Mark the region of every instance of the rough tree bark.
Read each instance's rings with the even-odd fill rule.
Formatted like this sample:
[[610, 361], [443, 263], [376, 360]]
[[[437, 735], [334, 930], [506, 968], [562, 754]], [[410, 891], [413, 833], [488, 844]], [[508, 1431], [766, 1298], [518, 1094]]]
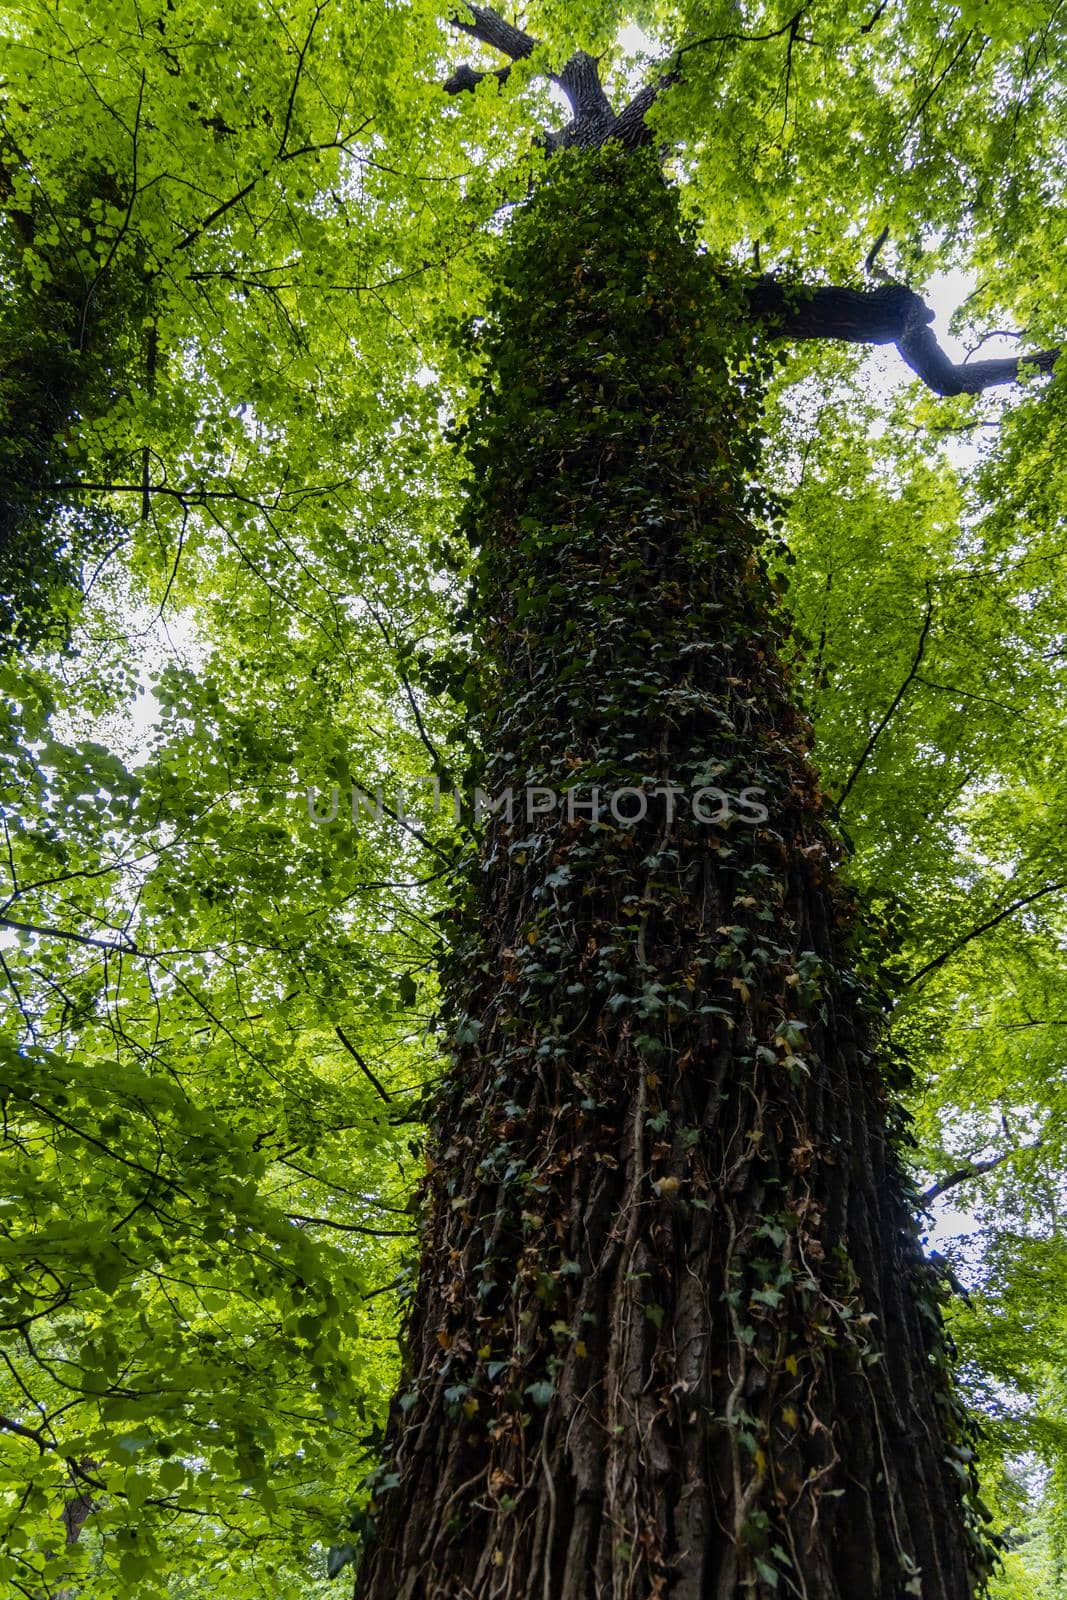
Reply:
[[917, 1247], [894, 1149], [876, 1002], [849, 966], [849, 899], [833, 882], [834, 848], [777, 647], [779, 630], [752, 519], [760, 376], [740, 298], [709, 293], [706, 264], [681, 237], [674, 201], [650, 158], [611, 151], [563, 157], [515, 230], [488, 348], [491, 375], [471, 433], [470, 533], [482, 545], [476, 605], [483, 654], [486, 790], [517, 799], [493, 816], [454, 930], [449, 973], [455, 1064], [437, 1111], [424, 1255], [371, 1543], [356, 1588], [363, 1600], [582, 1600], [800, 1595], [816, 1600], [967, 1600], [983, 1558], [972, 1507], [967, 1430], [950, 1390], [934, 1285]]
[[[936, 346], [921, 299], [899, 284], [870, 291], [731, 282], [695, 251], [649, 150], [643, 115], [678, 63], [616, 116], [584, 56], [558, 75], [574, 110], [542, 188], [516, 221], [487, 336], [484, 394], [470, 428], [469, 535], [480, 549], [473, 607], [484, 680], [473, 719], [488, 754], [484, 787], [503, 805], [491, 818], [450, 929], [446, 983], [454, 1065], [436, 1105], [422, 1265], [356, 1593], [360, 1600], [769, 1600], [789, 1593], [807, 1600], [969, 1600], [988, 1565], [968, 1422], [953, 1396], [936, 1279], [919, 1248], [896, 1146], [901, 1132], [880, 1002], [851, 955], [853, 907], [834, 875], [836, 849], [780, 652], [781, 626], [757, 545], [772, 512], [756, 494], [761, 379], [756, 333], [892, 342], [931, 388], [954, 394], [1017, 377], [1018, 360], [955, 367]], [[474, 6], [456, 26], [518, 60], [535, 44], [490, 12]], [[446, 86], [457, 94], [483, 75], [461, 68]], [[1047, 372], [1056, 352], [1025, 358]]]

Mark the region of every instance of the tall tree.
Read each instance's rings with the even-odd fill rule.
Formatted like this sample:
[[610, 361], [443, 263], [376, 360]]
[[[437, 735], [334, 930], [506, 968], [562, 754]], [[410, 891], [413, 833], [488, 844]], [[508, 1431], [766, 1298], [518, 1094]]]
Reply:
[[[943, 357], [916, 288], [946, 264], [973, 269], [968, 327], [1027, 326], [1026, 351], [1057, 344], [1066, 315], [1054, 237], [1063, 164], [1063, 19], [1045, 6], [775, 8], [648, 0], [631, 9], [534, 0], [526, 33], [484, 11], [310, 1], [117, 0], [105, 22], [84, 0], [24, 1], [4, 43], [5, 368], [8, 440], [22, 525], [86, 564], [71, 651], [4, 659], [0, 970], [5, 993], [0, 1418], [1, 1583], [33, 1598], [58, 1584], [91, 1595], [310, 1594], [353, 1560], [368, 1520], [359, 1482], [391, 1375], [389, 1316], [405, 1300], [419, 1082], [434, 1079], [435, 943], [455, 933], [448, 1000], [459, 1070], [441, 1103], [433, 1228], [461, 1253], [431, 1262], [391, 1444], [407, 1410], [428, 1425], [403, 1443], [401, 1491], [377, 1474], [381, 1540], [363, 1582], [463, 1584], [459, 1507], [491, 1544], [490, 1592], [603, 1548], [615, 1581], [680, 1582], [684, 1568], [791, 1593], [806, 1538], [825, 1587], [844, 1562], [952, 1591], [979, 1556], [970, 1444], [942, 1379], [936, 1323], [899, 1312], [938, 1297], [894, 1199], [878, 1074], [916, 1110], [922, 1188], [979, 1208], [985, 1233], [970, 1306], [953, 1310], [965, 1396], [984, 1414], [983, 1488], [1014, 1545], [1001, 1593], [1048, 1594], [1064, 1517], [1058, 1213], [1067, 1153], [1058, 1028], [1067, 1012], [1059, 787], [1064, 616], [1060, 383], [985, 388], [1018, 368]], [[405, 816], [396, 786], [427, 777], [516, 789], [562, 765], [577, 808], [489, 823], [486, 926], [453, 898], [451, 815]], [[691, 1282], [681, 1263], [730, 1221], [738, 1234], [691, 1305], [694, 1342], [723, 1339], [701, 1391], [736, 1427], [657, 1401]], [[751, 751], [770, 816], [700, 817], [650, 791], [699, 744], [721, 752], [682, 777], [738, 796]], [[468, 1298], [490, 1195], [466, 1143], [517, 1148], [500, 1212], [499, 1273]], [[463, 603], [470, 544], [453, 536], [462, 456], [440, 424], [472, 406], [475, 610]], [[390, 796], [381, 824], [308, 814], [304, 786], [345, 794], [351, 781]], [[895, 1375], [924, 1347], [938, 1370], [892, 1397], [861, 1293], [905, 1330], [886, 1354]], [[635, 1282], [584, 1273], [608, 1197], [638, 1230], [601, 1241], [635, 1266]], [[861, 935], [872, 917], [893, 932], [892, 1044]], [[846, 1109], [819, 1086], [846, 1089], [871, 1162], [814, 1160]], [[447, 1508], [410, 1487], [441, 1467], [451, 1495], [464, 1452], [485, 1483]], [[54, 593], [55, 566], [24, 542], [10, 599]], [[897, 1423], [930, 1409], [942, 1417], [905, 1482]], [[733, 1515], [671, 1569], [671, 1539], [718, 1508]], [[882, 1440], [871, 1500], [833, 1476]], [[138, 675], [155, 687], [156, 732], [124, 727]], [[617, 1434], [600, 1439], [600, 1352], [612, 1352]], [[815, 878], [843, 852], [866, 909]], [[804, 756], [798, 693], [814, 713], [824, 795]], [[869, 341], [886, 342], [893, 393], [870, 392]], [[19, 387], [37, 352], [60, 354], [57, 384]], [[571, 1044], [587, 1058], [588, 1093], [566, 1099]], [[442, 93], [458, 28], [476, 52]], [[501, 765], [463, 776], [471, 734]], [[856, 1228], [855, 1280], [827, 1244]], [[559, 934], [549, 903], [588, 933], [581, 953]], [[771, 604], [767, 575], [800, 620], [792, 638]], [[610, 831], [592, 827], [586, 802], [599, 777]], [[854, 1441], [827, 1397], [856, 1393]], [[925, 1556], [940, 1484], [946, 1547]], [[567, 1183], [574, 1250], [554, 1236]], [[673, 1510], [672, 1482], [696, 1462], [693, 1491]], [[566, 1499], [581, 1427], [582, 1501]], [[775, 1319], [793, 1342], [775, 1368]], [[603, 169], [568, 146], [603, 145]], [[545, 1146], [567, 1167], [537, 1175]], [[919, 1074], [907, 1091], [897, 1043]]]
[[[546, 139], [550, 170], [513, 230], [482, 342], [485, 373], [467, 444], [473, 474], [464, 522], [475, 546], [476, 713], [494, 819], [468, 873], [464, 916], [447, 958], [453, 1068], [436, 1105], [424, 1253], [371, 1544], [357, 1597], [546, 1597], [802, 1595], [965, 1600], [988, 1574], [969, 1427], [952, 1393], [933, 1271], [922, 1259], [894, 1146], [893, 1061], [875, 999], [849, 955], [850, 904], [834, 877], [828, 815], [780, 657], [775, 612], [753, 518], [774, 519], [752, 490], [763, 370], [751, 329], [893, 344], [936, 393], [974, 393], [1020, 375], [1020, 357], [957, 366], [939, 349], [921, 298], [897, 283], [867, 292], [730, 280], [697, 254], [654, 159], [646, 116], [681, 61], [616, 111], [592, 57], [578, 51], [556, 76], [573, 119]], [[536, 42], [493, 12], [474, 5], [454, 25], [519, 62], [533, 55]], [[466, 67], [447, 82], [451, 93], [475, 90], [482, 77]], [[1055, 349], [1028, 358], [1049, 372]]]

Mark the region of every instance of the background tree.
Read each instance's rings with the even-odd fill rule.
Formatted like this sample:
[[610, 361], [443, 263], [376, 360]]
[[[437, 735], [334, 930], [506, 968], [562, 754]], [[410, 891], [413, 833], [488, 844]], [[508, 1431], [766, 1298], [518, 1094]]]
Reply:
[[[202, 1176], [199, 1136], [150, 1107], [165, 1080], [236, 1150], [254, 1142], [249, 1103], [290, 1141], [246, 1178], [242, 1223], [214, 1185], [194, 1187], [221, 1238], [328, 1244], [314, 1294], [339, 1348], [327, 1282], [356, 1269], [369, 1293], [390, 1280], [395, 1243], [298, 1221], [271, 1232], [279, 1212], [368, 1227], [393, 1225], [376, 1203], [404, 1205], [407, 1123], [382, 1150], [376, 1115], [407, 1116], [433, 990], [424, 978], [443, 860], [401, 829], [318, 828], [300, 789], [425, 769], [456, 713], [434, 697], [454, 668], [442, 654], [467, 559], [450, 535], [458, 464], [439, 438], [439, 413], [464, 410], [473, 349], [447, 323], [481, 306], [502, 244], [496, 209], [540, 168], [530, 134], [556, 116], [540, 73], [588, 47], [619, 105], [635, 62], [613, 11], [541, 8], [528, 19], [542, 52], [448, 103], [439, 90], [456, 57], [433, 6], [340, 15], [327, 6], [270, 11], [118, 10], [106, 32], [77, 6], [20, 16], [4, 56], [5, 122], [30, 183], [65, 217], [80, 215], [75, 175], [112, 173], [122, 196], [94, 247], [152, 263], [157, 370], [79, 418], [55, 492], [119, 519], [126, 542], [98, 574], [87, 564], [89, 600], [69, 655], [5, 665], [10, 751], [8, 938], [17, 1212], [12, 1248], [54, 1270], [71, 1295], [61, 1324], [50, 1289], [29, 1338], [69, 1385], [60, 1400], [19, 1332], [7, 1417], [50, 1441], [6, 1433], [13, 1538], [4, 1579], [36, 1592], [77, 1462], [96, 1461], [94, 1507], [71, 1557], [92, 1562], [91, 1594], [181, 1587], [210, 1560], [215, 1584], [307, 1587], [302, 1551], [318, 1536], [345, 1559], [347, 1500], [362, 1447], [322, 1411], [311, 1324], [286, 1336], [284, 1367], [319, 1410], [297, 1414], [300, 1444], [269, 1459], [270, 1484], [292, 1513], [267, 1515], [226, 1392], [262, 1427], [279, 1426], [268, 1366], [249, 1372], [247, 1350], [267, 1347], [232, 1252], [208, 1241], [240, 1364], [221, 1389], [222, 1361], [187, 1369], [178, 1495], [157, 1362], [119, 1400], [148, 1419], [143, 1430], [103, 1404], [80, 1359], [104, 1296], [115, 1348], [135, 1345], [165, 1228], [126, 1251], [122, 1295], [89, 1282], [80, 1246], [112, 1228], [116, 1154]], [[1033, 1590], [1056, 1558], [1056, 1499], [1059, 1403], [1054, 1385], [1057, 1197], [1061, 1181], [1058, 765], [1060, 632], [1058, 394], [944, 402], [903, 387], [889, 404], [869, 394], [859, 351], [803, 345], [772, 396], [767, 485], [790, 492], [791, 602], [809, 643], [795, 662], [816, 721], [819, 761], [854, 848], [848, 870], [872, 906], [906, 929], [897, 961], [910, 983], [893, 1019], [915, 1065], [923, 1182], [974, 1171], [949, 1190], [996, 1221], [958, 1270], [982, 1291], [961, 1324], [969, 1389], [987, 1414], [989, 1493], [1017, 1539], [1037, 1493], [1042, 1534], [1011, 1556]], [[654, 116], [710, 255], [754, 276], [795, 256], [805, 282], [861, 283], [857, 266], [888, 224], [876, 265], [920, 288], [940, 265], [970, 263], [980, 283], [966, 310], [976, 328], [1028, 326], [1028, 349], [1054, 345], [1063, 329], [1052, 198], [1061, 175], [1061, 24], [1045, 7], [969, 15], [898, 8], [739, 17], [671, 6], [635, 12], [661, 58], [703, 38]], [[205, 1249], [184, 1268], [185, 1298], [153, 1296], [163, 1342], [189, 1351], [188, 1310], [208, 1340], [220, 1338], [218, 1310], [199, 1305]], [[122, 723], [139, 665], [162, 679], [155, 753]], [[374, 1414], [391, 1379], [369, 1329], [353, 1347], [352, 1393]], [[98, 1129], [119, 1068], [138, 1066], [121, 1149]], [[49, 1190], [28, 1201], [25, 1186], [49, 1140], [58, 1164]], [[995, 453], [946, 451], [946, 442], [982, 440], [996, 421]], [[335, 1031], [338, 1026], [394, 1103], [391, 1110]], [[77, 1176], [79, 1238], [61, 1238]], [[307, 1455], [310, 1414], [329, 1451]], [[324, 1076], [342, 1102], [321, 1119]], [[91, 1023], [72, 1034], [68, 998]], [[446, 817], [422, 828], [441, 849]], [[57, 1115], [78, 1130], [56, 1146]]]

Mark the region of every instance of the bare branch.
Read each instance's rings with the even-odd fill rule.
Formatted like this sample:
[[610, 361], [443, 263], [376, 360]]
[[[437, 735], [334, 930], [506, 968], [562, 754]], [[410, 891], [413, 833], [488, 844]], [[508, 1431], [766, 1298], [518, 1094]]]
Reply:
[[459, 66], [443, 85], [446, 92], [451, 95], [474, 91], [482, 81], [488, 77], [494, 77], [500, 86], [506, 83], [511, 71], [510, 66], [498, 69], [493, 72], [477, 71], [467, 64]]
[[1059, 348], [978, 362], [954, 363], [938, 343], [930, 325], [935, 315], [918, 294], [901, 284], [886, 284], [872, 290], [785, 284], [769, 276], [753, 284], [748, 294], [749, 314], [767, 322], [773, 335], [798, 339], [834, 339], [852, 343], [895, 344], [903, 359], [931, 390], [943, 396], [976, 393], [999, 384], [1016, 381], [1027, 367], [1045, 373], [1051, 372], [1060, 353]]
[[507, 22], [490, 8], [464, 0], [473, 21], [454, 14], [449, 20], [452, 26], [514, 60], [521, 60], [531, 55], [537, 46], [537, 41], [520, 29]]
[[307, 55], [316, 27], [328, 0], [321, 0], [316, 6], [304, 42], [300, 48], [290, 90], [278, 152], [279, 157], [284, 156], [291, 129], [298, 91], [300, 87]]
[[1025, 368], [1032, 367], [1043, 373], [1051, 373], [1060, 353], [1059, 348], [1012, 357], [995, 358], [979, 362], [956, 364], [942, 350], [928, 324], [915, 323], [897, 343], [897, 348], [905, 361], [927, 386], [942, 395], [980, 392], [1003, 383], [1018, 381]]
[[[577, 51], [560, 73], [546, 72], [547, 76], [561, 88], [568, 99], [573, 120], [566, 130], [546, 136], [551, 149], [571, 144], [598, 145], [605, 142], [615, 121], [615, 114], [601, 83], [596, 58], [584, 51]], [[467, 6], [474, 20], [469, 22], [455, 15], [451, 19], [451, 25], [515, 60], [527, 59], [538, 46], [538, 41], [506, 21], [489, 8], [471, 3]], [[466, 64], [459, 67], [445, 83], [446, 93], [455, 94], [472, 91], [487, 77], [494, 76], [501, 85], [507, 81], [510, 69], [506, 67], [491, 73], [479, 71]]]
[[799, 26], [807, 9], [805, 4], [779, 27], [762, 34], [749, 34], [736, 31], [706, 35], [679, 46], [673, 53], [671, 59], [671, 70], [676, 70], [683, 57], [691, 51], [716, 43], [752, 43], [773, 41], [786, 36], [795, 40], [799, 35]]
[[614, 124], [615, 114], [601, 83], [596, 58], [584, 51], [579, 51], [572, 56], [556, 80], [568, 99], [576, 124]]
[[1036, 1140], [1032, 1143], [1005, 1151], [996, 1156], [981, 1161], [971, 1162], [951, 1172], [944, 1178], [930, 1186], [920, 1197], [923, 1206], [927, 1207], [947, 1192], [963, 1183], [994, 1170], [1010, 1159], [1022, 1153], [1039, 1149], [1041, 1145], [1041, 1140]]
[[864, 270], [869, 275], [874, 274], [877, 257], [889, 237], [889, 228], [887, 224], [881, 231], [874, 242], [864, 262]]

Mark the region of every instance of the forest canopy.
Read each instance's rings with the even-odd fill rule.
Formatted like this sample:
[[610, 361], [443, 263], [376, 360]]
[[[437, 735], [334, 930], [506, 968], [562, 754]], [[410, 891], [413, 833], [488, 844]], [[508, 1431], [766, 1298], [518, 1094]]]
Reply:
[[710, 271], [736, 282], [907, 289], [951, 307], [955, 360], [1021, 354], [1020, 383], [935, 396], [890, 346], [780, 339], [763, 424], [764, 557], [792, 623], [788, 653], [870, 945], [899, 980], [891, 1027], [912, 1134], [905, 1154], [930, 1217], [963, 1395], [980, 1422], [982, 1497], [1004, 1548], [999, 1600], [1058, 1595], [1067, 1529], [1064, 1204], [1067, 1179], [1067, 847], [1064, 842], [1065, 378], [1024, 362], [1065, 338], [1066, 18], [1050, 3], [733, 4], [733, 0], [531, 1], [519, 19], [537, 45], [509, 63], [435, 0], [121, 1], [5, 4], [0, 84], [0, 584], [2, 760], [0, 1323], [0, 1586], [17, 1595], [311, 1597], [347, 1581], [361, 1541], [416, 1257], [425, 1103], [442, 1071], [436, 980], [477, 767], [465, 726], [482, 684], [471, 631], [463, 430], [483, 372], [482, 327], [513, 219], [543, 175], [570, 112], [553, 74], [584, 49], [618, 105], [651, 85], [647, 122]]

